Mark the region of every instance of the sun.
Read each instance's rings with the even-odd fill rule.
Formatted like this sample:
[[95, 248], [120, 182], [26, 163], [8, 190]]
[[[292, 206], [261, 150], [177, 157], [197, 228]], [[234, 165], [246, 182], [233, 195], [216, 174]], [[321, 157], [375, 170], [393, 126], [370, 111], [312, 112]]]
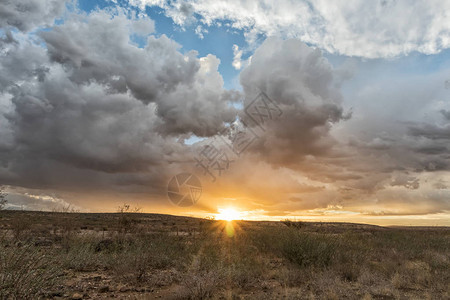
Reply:
[[219, 213], [216, 215], [216, 219], [221, 220], [230, 221], [237, 220], [241, 218], [241, 213], [235, 209], [233, 208], [220, 208], [218, 209]]

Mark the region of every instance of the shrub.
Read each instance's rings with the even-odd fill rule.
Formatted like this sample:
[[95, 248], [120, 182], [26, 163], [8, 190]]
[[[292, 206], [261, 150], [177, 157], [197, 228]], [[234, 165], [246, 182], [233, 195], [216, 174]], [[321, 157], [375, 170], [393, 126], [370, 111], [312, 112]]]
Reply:
[[332, 236], [323, 234], [301, 232], [295, 229], [289, 228], [290, 229], [276, 230], [268, 230], [255, 234], [256, 239], [254, 242], [262, 251], [269, 251], [282, 256], [292, 262], [302, 267], [310, 266], [325, 267], [331, 264], [338, 246], [336, 238]]
[[292, 221], [288, 219], [285, 220], [281, 222], [287, 226], [287, 227], [291, 227], [300, 229], [303, 225], [303, 223], [299, 221]]
[[38, 248], [28, 245], [20, 247], [2, 245], [0, 248], [0, 299], [35, 299], [43, 295], [58, 284], [60, 275], [62, 271], [58, 263], [53, 259], [51, 255], [46, 255], [40, 252]]
[[219, 272], [215, 271], [203, 272], [194, 274], [190, 274], [182, 280], [182, 285], [185, 289], [184, 291], [180, 292], [178, 296], [185, 299], [207, 299], [212, 297], [222, 285], [222, 280]]
[[301, 233], [288, 234], [282, 242], [281, 249], [282, 254], [289, 260], [301, 266], [317, 266], [322, 267], [330, 265], [332, 261], [333, 255], [336, 249], [336, 241], [332, 238], [322, 235], [317, 235]]

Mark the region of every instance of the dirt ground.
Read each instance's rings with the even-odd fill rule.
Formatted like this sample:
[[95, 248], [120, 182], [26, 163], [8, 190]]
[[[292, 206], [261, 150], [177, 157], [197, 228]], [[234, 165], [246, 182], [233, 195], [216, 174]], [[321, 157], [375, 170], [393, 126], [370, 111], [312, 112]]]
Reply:
[[98, 214], [9, 211], [0, 211], [0, 299], [260, 299], [450, 299], [450, 227], [383, 227], [360, 224], [342, 223], [218, 221], [165, 215], [133, 213]]

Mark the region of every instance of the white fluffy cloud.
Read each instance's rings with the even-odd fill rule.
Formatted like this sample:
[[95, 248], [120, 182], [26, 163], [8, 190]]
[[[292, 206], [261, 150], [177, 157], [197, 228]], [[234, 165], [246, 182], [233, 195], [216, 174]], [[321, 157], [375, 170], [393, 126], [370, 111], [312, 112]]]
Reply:
[[341, 0], [333, 1], [319, 0], [315, 1], [295, 0], [218, 0], [214, 1], [198, 0], [174, 1], [134, 0], [129, 2], [142, 8], [146, 6], [158, 6], [166, 10], [166, 14], [172, 18], [175, 23], [182, 25], [186, 22], [191, 22], [193, 13], [198, 15], [202, 23], [209, 25], [227, 20], [235, 28], [244, 29], [247, 38], [251, 43], [259, 34], [272, 35], [279, 35], [290, 38], [294, 37], [332, 53], [369, 58], [390, 57], [410, 53], [415, 51], [427, 54], [433, 54], [450, 47], [450, 1], [426, 0], [409, 1], [405, 0], [389, 0], [371, 1], [357, 0], [347, 1]]
[[234, 54], [232, 65], [236, 70], [240, 70], [242, 66], [242, 62], [241, 59], [243, 52], [243, 50], [238, 48], [240, 47], [237, 45], [233, 45], [233, 56]]

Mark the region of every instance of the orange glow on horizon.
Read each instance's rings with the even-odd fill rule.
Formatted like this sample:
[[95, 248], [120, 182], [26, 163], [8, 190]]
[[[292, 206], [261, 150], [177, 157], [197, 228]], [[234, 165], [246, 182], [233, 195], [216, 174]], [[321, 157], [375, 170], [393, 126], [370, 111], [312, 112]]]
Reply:
[[216, 215], [216, 219], [219, 220], [230, 221], [242, 219], [242, 214], [238, 211], [236, 209], [232, 208], [228, 207], [230, 208], [220, 208], [218, 209], [219, 213], [217, 214]]

